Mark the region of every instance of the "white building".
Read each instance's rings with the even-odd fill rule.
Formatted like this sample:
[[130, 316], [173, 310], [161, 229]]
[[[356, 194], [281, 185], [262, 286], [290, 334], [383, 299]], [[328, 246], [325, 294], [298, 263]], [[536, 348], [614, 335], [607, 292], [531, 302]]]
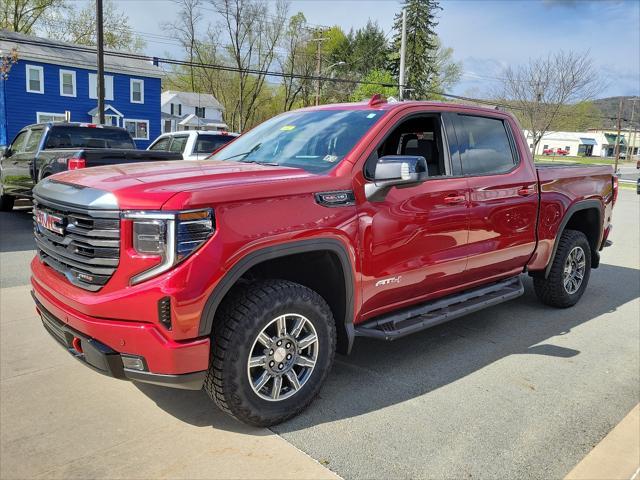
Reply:
[[161, 94], [162, 133], [189, 130], [225, 130], [229, 127], [223, 122], [223, 107], [213, 95], [209, 94], [188, 92], [170, 91], [166, 91]]
[[[544, 135], [539, 143], [535, 152], [536, 155], [542, 155], [545, 150], [551, 150], [555, 152], [560, 149], [567, 151], [569, 156], [592, 156], [606, 158], [615, 156], [616, 132], [601, 131], [575, 132], [549, 132]], [[621, 151], [625, 151], [627, 147], [627, 143], [624, 134], [621, 134], [619, 143]], [[532, 136], [529, 131], [525, 130], [524, 133], [530, 148], [533, 148], [533, 141]]]

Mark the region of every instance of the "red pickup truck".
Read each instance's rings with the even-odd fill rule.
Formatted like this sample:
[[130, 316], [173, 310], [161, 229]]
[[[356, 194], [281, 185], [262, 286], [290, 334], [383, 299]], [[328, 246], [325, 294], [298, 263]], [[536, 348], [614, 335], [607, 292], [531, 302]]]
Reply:
[[329, 372], [336, 352], [348, 354], [357, 336], [392, 340], [522, 295], [521, 273], [532, 275], [536, 293], [543, 303], [560, 308], [573, 306], [585, 292], [592, 268], [598, 267], [600, 250], [606, 245], [618, 186], [610, 166], [535, 166], [517, 121], [509, 113], [477, 107], [423, 102], [388, 103], [377, 96], [367, 103], [330, 105], [284, 113], [263, 123], [217, 152], [213, 160], [108, 166], [59, 173], [40, 182], [34, 190], [35, 236], [39, 253], [31, 264], [33, 296], [46, 329], [76, 358], [98, 371], [114, 377], [190, 389], [204, 388], [221, 409], [246, 423], [270, 426], [298, 414], [314, 399]]

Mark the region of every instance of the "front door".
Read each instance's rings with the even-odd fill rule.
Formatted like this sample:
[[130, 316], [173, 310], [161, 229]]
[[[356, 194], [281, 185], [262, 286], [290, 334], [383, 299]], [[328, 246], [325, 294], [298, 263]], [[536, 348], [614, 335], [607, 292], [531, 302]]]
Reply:
[[392, 188], [383, 201], [366, 201], [359, 206], [361, 244], [362, 294], [362, 308], [365, 318], [420, 301], [455, 288], [460, 281], [466, 267], [466, 249], [468, 233], [468, 198], [467, 179], [457, 176], [460, 163], [452, 165], [441, 116], [436, 114], [414, 115], [400, 121], [369, 158], [365, 167], [364, 182], [371, 181], [377, 159], [385, 155], [419, 155], [427, 159], [429, 179], [419, 185], [407, 188]]

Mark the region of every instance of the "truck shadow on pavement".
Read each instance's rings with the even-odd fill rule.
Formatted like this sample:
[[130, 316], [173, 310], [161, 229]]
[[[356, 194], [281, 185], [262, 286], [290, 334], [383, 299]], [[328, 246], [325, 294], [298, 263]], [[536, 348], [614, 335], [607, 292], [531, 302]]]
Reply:
[[[320, 424], [358, 416], [425, 395], [511, 355], [543, 355], [557, 358], [560, 363], [579, 355], [580, 351], [556, 344], [563, 341], [555, 337], [566, 335], [572, 329], [605, 313], [613, 312], [620, 306], [638, 297], [640, 290], [640, 272], [636, 269], [603, 264], [593, 274], [586, 293], [577, 306], [563, 310], [544, 306], [537, 301], [530, 278], [524, 277], [525, 294], [518, 299], [393, 342], [385, 342], [362, 338], [357, 339], [350, 357], [338, 356], [325, 385], [316, 401], [301, 415], [273, 428], [278, 433], [297, 431]], [[138, 383], [138, 388], [161, 408], [182, 421], [195, 425], [226, 429], [248, 433], [247, 427], [224, 417], [203, 391], [195, 392], [177, 391]], [[616, 319], [612, 317], [599, 321], [611, 322], [614, 329]]]
[[33, 221], [31, 205], [26, 202], [20, 202], [21, 206], [17, 205], [12, 212], [4, 212], [0, 213], [0, 252], [13, 252], [35, 250], [35, 242], [33, 236]]

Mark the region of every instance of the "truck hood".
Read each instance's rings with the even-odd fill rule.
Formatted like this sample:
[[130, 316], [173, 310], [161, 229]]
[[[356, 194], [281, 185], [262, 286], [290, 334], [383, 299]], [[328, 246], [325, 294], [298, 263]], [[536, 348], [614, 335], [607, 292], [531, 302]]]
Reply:
[[117, 198], [119, 209], [159, 209], [173, 196], [178, 193], [204, 189], [216, 189], [228, 187], [252, 185], [254, 187], [275, 182], [317, 177], [301, 169], [227, 161], [173, 161], [169, 162], [134, 163], [75, 170], [61, 173], [49, 178], [53, 182], [91, 188], [111, 193]]

